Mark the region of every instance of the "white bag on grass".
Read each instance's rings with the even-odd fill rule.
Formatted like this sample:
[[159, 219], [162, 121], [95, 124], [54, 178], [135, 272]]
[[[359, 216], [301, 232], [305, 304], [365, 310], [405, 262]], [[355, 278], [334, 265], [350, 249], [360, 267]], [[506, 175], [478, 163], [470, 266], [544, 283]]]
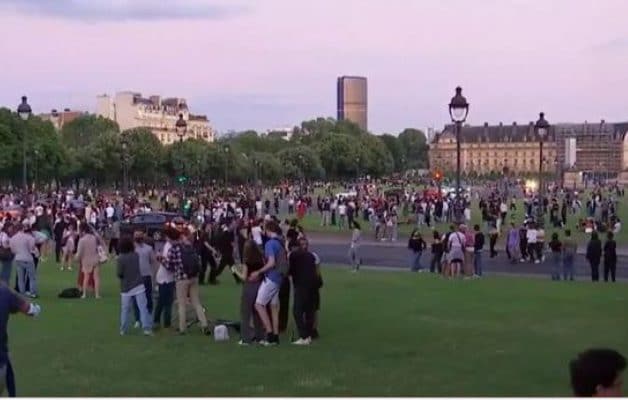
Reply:
[[227, 326], [223, 325], [216, 325], [214, 329], [214, 340], [217, 342], [228, 341], [229, 339], [229, 335]]

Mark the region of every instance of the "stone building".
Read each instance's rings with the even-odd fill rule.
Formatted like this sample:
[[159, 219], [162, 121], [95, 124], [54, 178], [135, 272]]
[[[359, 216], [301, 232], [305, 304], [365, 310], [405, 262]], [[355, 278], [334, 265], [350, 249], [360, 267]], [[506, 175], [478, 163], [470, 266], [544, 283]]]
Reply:
[[97, 115], [116, 121], [122, 131], [133, 128], [142, 127], [149, 128], [158, 139], [164, 144], [170, 144], [180, 139], [175, 129], [175, 125], [181, 113], [187, 124], [187, 130], [183, 139], [192, 138], [201, 139], [212, 143], [215, 138], [215, 132], [205, 115], [195, 115], [189, 112], [186, 100], [182, 98], [162, 98], [158, 96], [151, 96], [147, 98], [143, 98], [140, 93], [127, 91], [117, 93], [113, 98], [107, 95], [97, 96]]
[[[515, 122], [511, 125], [490, 125], [486, 123], [482, 126], [463, 126], [461, 133], [461, 171], [465, 174], [473, 173], [478, 174], [500, 173], [507, 172], [517, 174], [539, 172], [540, 151], [539, 140], [534, 128], [534, 122], [526, 125], [519, 125]], [[431, 169], [438, 169], [444, 172], [452, 172], [456, 170], [456, 138], [454, 125], [447, 125], [442, 132], [435, 134], [430, 146], [429, 155]], [[555, 129], [551, 128], [544, 144], [543, 154], [545, 161], [544, 170], [551, 172], [555, 171], [556, 146], [554, 138]]]
[[87, 115], [88, 113], [84, 111], [74, 111], [67, 108], [60, 112], [53, 108], [50, 113], [46, 113], [38, 115], [44, 120], [50, 121], [53, 125], [56, 130], [61, 130], [64, 125], [83, 115]]
[[[544, 143], [543, 153], [544, 163], [543, 170], [549, 173], [560, 173], [567, 170], [602, 172], [611, 176], [628, 169], [628, 123], [608, 123], [602, 121], [596, 124], [578, 124], [568, 123], [552, 125]], [[515, 123], [511, 125], [490, 125], [486, 123], [482, 126], [463, 126], [461, 133], [461, 171], [465, 174], [472, 172], [481, 174], [509, 172], [515, 174], [523, 174], [538, 173], [540, 156], [539, 138], [534, 129], [534, 122], [529, 122], [526, 126]], [[449, 172], [456, 171], [456, 147], [455, 126], [447, 125], [442, 132], [436, 134], [430, 144], [429, 158], [431, 168]]]

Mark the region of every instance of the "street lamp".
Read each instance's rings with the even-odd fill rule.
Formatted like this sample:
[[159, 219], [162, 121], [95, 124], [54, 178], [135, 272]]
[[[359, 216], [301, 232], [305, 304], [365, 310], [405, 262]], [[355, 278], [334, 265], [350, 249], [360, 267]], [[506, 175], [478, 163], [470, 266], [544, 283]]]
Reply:
[[187, 124], [185, 120], [183, 118], [183, 114], [179, 114], [179, 117], [175, 124], [175, 129], [180, 141], [182, 142], [187, 130]]
[[461, 192], [460, 176], [461, 174], [461, 145], [460, 138], [462, 125], [466, 120], [469, 109], [469, 105], [466, 99], [462, 94], [462, 87], [456, 87], [455, 92], [456, 92], [455, 96], [451, 99], [449, 106], [449, 112], [452, 122], [455, 124], [456, 132], [456, 203], [454, 209], [455, 218], [457, 223], [462, 223], [462, 213], [463, 209], [460, 198]]
[[128, 193], [128, 163], [129, 159], [128, 154], [128, 139], [126, 135], [127, 134], [123, 134], [121, 138], [122, 155], [123, 169], [123, 197], [126, 198]]
[[229, 159], [230, 147], [227, 145], [225, 145], [223, 151], [224, 149], [225, 157], [225, 187], [227, 186], [228, 178], [228, 163]]
[[[27, 175], [26, 152], [26, 126], [23, 131], [22, 140], [22, 182], [25, 193], [27, 189]], [[28, 120], [32, 113], [32, 110], [30, 106], [27, 102], [27, 96], [22, 96], [21, 100], [21, 104], [17, 107], [17, 112], [21, 119], [25, 122]]]
[[537, 121], [535, 125], [535, 129], [539, 138], [539, 148], [540, 152], [539, 157], [539, 196], [538, 219], [537, 223], [543, 226], [544, 220], [544, 200], [545, 190], [543, 172], [543, 165], [544, 161], [543, 152], [543, 147], [545, 138], [548, 134], [550, 126], [548, 122], [544, 117], [544, 113], [541, 112]]
[[38, 181], [38, 166], [39, 152], [36, 148], [34, 151], [33, 164], [34, 162], [34, 176], [33, 189], [36, 190], [36, 186]]

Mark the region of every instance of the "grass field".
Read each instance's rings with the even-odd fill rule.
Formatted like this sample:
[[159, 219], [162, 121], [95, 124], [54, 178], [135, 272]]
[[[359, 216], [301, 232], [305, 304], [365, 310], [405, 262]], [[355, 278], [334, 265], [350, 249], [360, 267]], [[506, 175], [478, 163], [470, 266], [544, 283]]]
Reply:
[[[327, 226], [323, 227], [320, 225], [321, 219], [318, 210], [314, 209], [310, 214], [306, 215], [302, 222], [302, 224], [306, 232], [314, 232], [330, 234], [338, 234], [342, 232], [337, 226]], [[576, 227], [579, 219], [585, 217], [583, 210], [578, 214], [568, 214], [567, 221], [567, 228], [571, 229], [573, 235], [579, 243], [586, 243], [590, 235], [577, 231]], [[509, 213], [508, 219], [506, 228], [502, 228], [502, 232], [506, 232], [506, 229], [512, 221], [519, 225], [524, 221], [524, 213], [523, 200], [517, 201], [517, 210]], [[444, 223], [434, 224], [430, 229], [426, 226], [422, 226], [420, 230], [425, 238], [431, 239], [431, 233], [433, 229], [437, 229], [441, 234], [448, 231], [450, 224]], [[471, 226], [478, 224], [483, 227], [481, 219], [481, 214], [478, 207], [478, 202], [474, 200], [472, 206]], [[563, 238], [564, 234], [563, 230], [554, 228], [549, 222], [549, 215], [547, 215], [545, 227], [547, 240], [551, 239], [551, 234], [555, 232], [559, 233], [559, 237]], [[407, 238], [416, 226], [413, 224], [399, 223], [399, 233], [400, 237]], [[621, 221], [628, 221], [628, 203], [624, 201], [619, 203], [617, 212]], [[360, 215], [358, 221], [361, 225], [362, 230], [367, 234], [369, 238], [374, 234], [369, 223], [363, 220], [362, 215]], [[615, 240], [621, 245], [628, 242], [628, 229], [622, 229]], [[503, 234], [499, 237], [499, 242], [505, 241], [505, 235]], [[400, 221], [405, 220], [402, 216]], [[345, 233], [349, 230], [344, 230]]]
[[[151, 338], [135, 334], [122, 337], [118, 335], [119, 289], [111, 266], [104, 267], [104, 298], [100, 300], [56, 299], [58, 291], [75, 283], [75, 273], [60, 272], [50, 263], [40, 268], [42, 315], [36, 320], [14, 315], [9, 324], [10, 347], [20, 396], [331, 396], [447, 395], [454, 396], [552, 396], [569, 394], [567, 363], [576, 353], [590, 346], [609, 346], [628, 355], [628, 320], [625, 313], [628, 297], [625, 285], [554, 282], [535, 279], [495, 278], [473, 281], [448, 281], [422, 274], [369, 271], [353, 274], [343, 269], [326, 269], [322, 299], [321, 340], [308, 348], [297, 348], [286, 343], [276, 348], [238, 347], [236, 336], [228, 343], [217, 343], [195, 331], [182, 337], [163, 331]], [[202, 288], [202, 298], [212, 316], [238, 319], [239, 289], [226, 277], [222, 286]]]

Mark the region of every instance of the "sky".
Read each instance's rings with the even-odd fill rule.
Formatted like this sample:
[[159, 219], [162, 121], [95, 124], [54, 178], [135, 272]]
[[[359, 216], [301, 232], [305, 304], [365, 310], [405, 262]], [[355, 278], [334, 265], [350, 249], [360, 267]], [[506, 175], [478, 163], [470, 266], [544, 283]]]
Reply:
[[4, 0], [0, 0], [0, 106], [15, 108], [24, 94], [36, 113], [65, 108], [95, 111], [96, 95], [124, 90], [186, 98], [193, 113], [206, 114], [219, 131], [252, 129], [263, 130], [291, 126], [318, 116], [336, 116], [336, 77], [343, 75], [360, 75], [368, 77], [369, 131], [396, 134], [407, 127], [441, 129], [448, 120], [447, 104], [459, 84], [470, 104], [469, 124], [530, 122], [543, 110], [549, 122], [628, 121], [628, 0]]

